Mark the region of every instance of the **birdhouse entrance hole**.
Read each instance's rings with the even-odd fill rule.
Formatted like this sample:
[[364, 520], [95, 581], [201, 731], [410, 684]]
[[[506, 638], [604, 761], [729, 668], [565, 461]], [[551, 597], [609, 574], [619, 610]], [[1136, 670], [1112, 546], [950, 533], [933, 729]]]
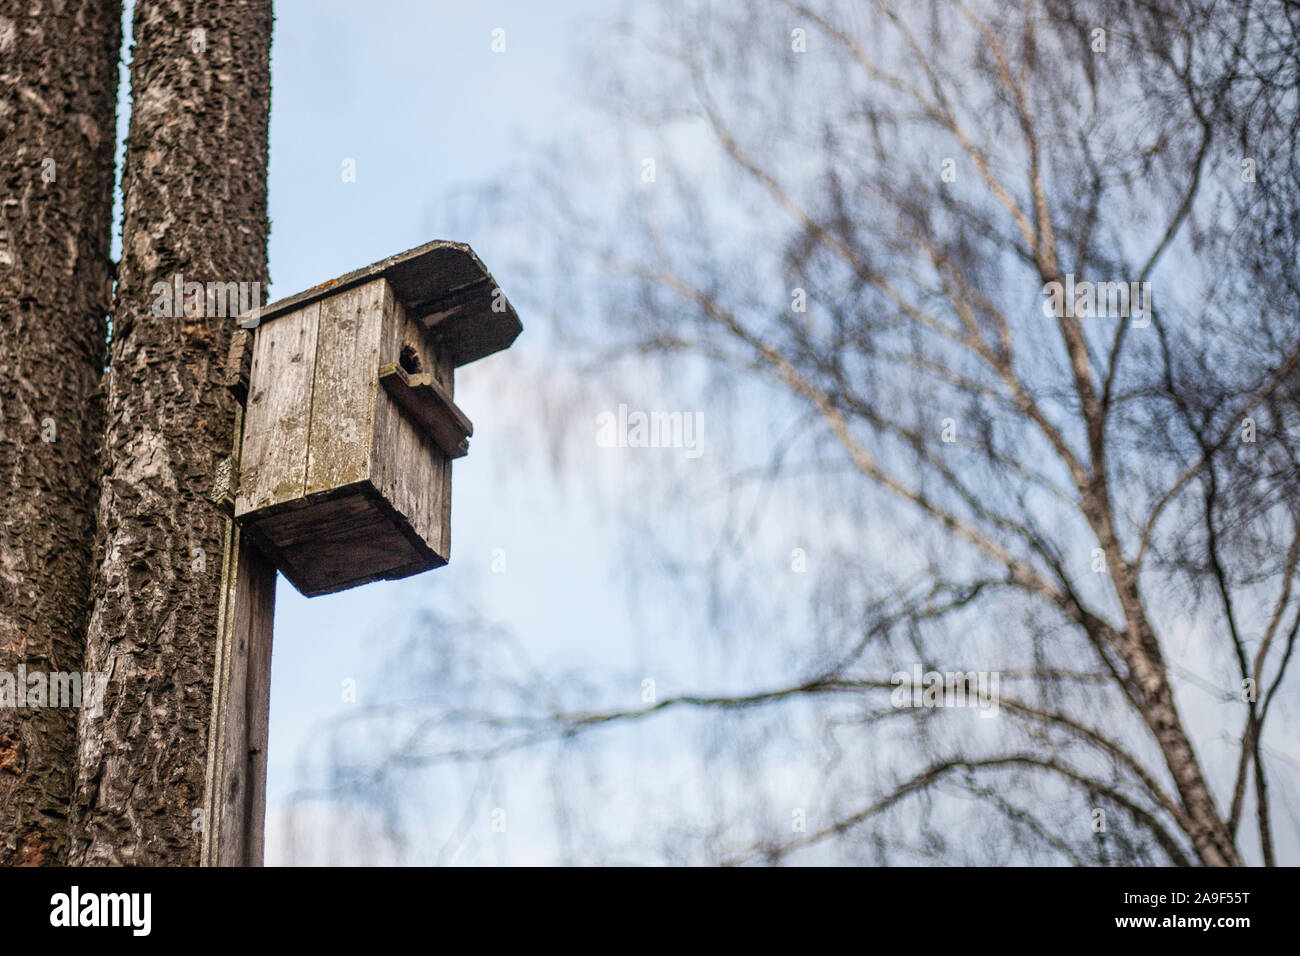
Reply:
[[413, 375], [417, 374], [421, 371], [419, 358], [415, 348], [409, 344], [402, 345], [402, 347], [399, 359], [399, 363], [406, 372]]

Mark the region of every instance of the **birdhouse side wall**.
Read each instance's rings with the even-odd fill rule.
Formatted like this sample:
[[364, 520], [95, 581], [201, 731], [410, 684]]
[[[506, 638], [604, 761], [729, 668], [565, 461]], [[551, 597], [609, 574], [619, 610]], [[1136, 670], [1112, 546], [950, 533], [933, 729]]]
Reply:
[[[450, 532], [451, 462], [429, 435], [381, 388], [377, 388], [369, 474], [372, 485], [409, 523], [411, 528], [438, 557], [445, 561], [449, 558]], [[433, 371], [449, 390], [452, 367], [438, 356], [436, 346], [418, 326], [409, 322], [400, 302], [390, 296], [385, 309], [386, 318], [379, 364], [399, 361], [403, 345], [416, 350], [420, 371]]]

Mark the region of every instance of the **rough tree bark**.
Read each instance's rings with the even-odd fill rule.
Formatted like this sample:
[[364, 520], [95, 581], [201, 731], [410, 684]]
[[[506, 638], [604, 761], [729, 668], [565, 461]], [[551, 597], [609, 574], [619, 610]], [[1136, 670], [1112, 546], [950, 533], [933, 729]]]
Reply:
[[[118, 58], [121, 40], [121, 4], [116, 0], [0, 0], [0, 339], [0, 577], [0, 670], [16, 677], [21, 664], [30, 672], [81, 671], [85, 628], [89, 612], [97, 449], [103, 416], [96, 395], [106, 354], [106, 320], [111, 292], [111, 233]], [[67, 707], [24, 708], [0, 706], [0, 865], [65, 863], [76, 748], [76, 711]]]
[[217, 461], [231, 450], [235, 406], [221, 386], [221, 366], [235, 321], [231, 318], [153, 316], [156, 283], [171, 283], [178, 272], [186, 282], [266, 282], [269, 56], [272, 20], [270, 0], [139, 0], [134, 9], [133, 102], [123, 180], [125, 211], [107, 394], [106, 464], [98, 513], [98, 567], [87, 644], [88, 664], [110, 675], [102, 719], [81, 719], [71, 861], [75, 864], [193, 865], [199, 861], [201, 835], [195, 827], [202, 805], [223, 543], [223, 519], [205, 500]]

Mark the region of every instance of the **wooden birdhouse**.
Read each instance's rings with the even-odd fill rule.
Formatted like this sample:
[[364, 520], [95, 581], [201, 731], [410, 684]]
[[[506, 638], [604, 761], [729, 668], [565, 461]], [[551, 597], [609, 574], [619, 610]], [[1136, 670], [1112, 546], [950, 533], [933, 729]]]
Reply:
[[233, 508], [239, 526], [304, 596], [324, 595], [378, 579], [400, 578], [446, 564], [450, 553], [451, 460], [466, 454], [473, 425], [453, 402], [455, 369], [510, 346], [522, 329], [517, 315], [474, 252], [465, 244], [438, 241], [410, 250], [272, 304], [240, 322], [255, 329], [232, 349], [231, 388], [246, 393]]

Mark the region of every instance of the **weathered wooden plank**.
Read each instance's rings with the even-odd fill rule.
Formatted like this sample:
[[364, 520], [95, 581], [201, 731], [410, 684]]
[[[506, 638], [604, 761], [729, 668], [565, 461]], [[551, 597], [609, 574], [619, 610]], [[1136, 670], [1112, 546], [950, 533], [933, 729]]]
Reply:
[[463, 457], [468, 451], [468, 438], [472, 433], [472, 424], [428, 371], [410, 376], [398, 363], [380, 367], [379, 381], [388, 393], [426, 432], [449, 458]]
[[312, 403], [312, 425], [308, 446], [306, 493], [311, 494], [355, 483], [368, 477], [373, 435], [381, 336], [385, 317], [385, 301], [392, 299], [385, 280], [381, 278], [321, 301], [316, 364], [316, 383]]
[[[221, 586], [207, 755], [200, 865], [261, 866], [263, 861], [267, 743], [269, 727], [270, 673], [273, 630], [276, 569], [232, 517], [226, 517]], [[234, 453], [223, 461], [235, 475], [240, 465], [247, 414], [243, 407], [236, 412]]]
[[448, 397], [454, 399], [454, 389], [455, 367], [450, 357], [439, 353], [436, 357], [434, 370], [435, 378], [443, 387]]
[[264, 823], [270, 668], [276, 571], [232, 521], [228, 521], [223, 568], [223, 597], [219, 612], [218, 634], [214, 668], [213, 703], [210, 722], [201, 865], [216, 866], [261, 866]]
[[450, 483], [450, 461], [425, 430], [390, 397], [386, 390], [381, 390], [376, 404], [374, 448], [370, 466], [370, 480], [377, 492], [399, 513], [405, 516], [415, 533], [443, 561], [447, 561], [449, 541], [443, 529], [442, 512]]
[[405, 315], [403, 308], [390, 283], [386, 287], [382, 305], [383, 311], [379, 361], [381, 366], [400, 361], [404, 358], [407, 346], [411, 346], [415, 352], [415, 360], [418, 365], [426, 359], [426, 349], [431, 356], [431, 351], [427, 345], [421, 341], [411, 342], [407, 334]]
[[247, 730], [247, 764], [248, 796], [244, 845], [244, 865], [261, 866], [264, 859], [264, 845], [271, 689], [271, 671], [276, 569], [266, 556], [250, 547], [244, 557], [252, 590], [248, 641], [245, 701]]
[[452, 467], [450, 459], [443, 458], [439, 464], [439, 476], [438, 493], [434, 502], [435, 512], [432, 519], [436, 521], [438, 546], [433, 549], [445, 560], [450, 560], [451, 519]]
[[320, 305], [316, 302], [300, 311], [259, 327], [254, 342], [250, 390], [246, 411], [240, 479], [235, 511], [237, 517], [259, 509], [301, 498], [305, 493]]
[[246, 403], [251, 373], [253, 338], [253, 334], [247, 330], [241, 329], [233, 333], [224, 371], [223, 383], [241, 405]]

